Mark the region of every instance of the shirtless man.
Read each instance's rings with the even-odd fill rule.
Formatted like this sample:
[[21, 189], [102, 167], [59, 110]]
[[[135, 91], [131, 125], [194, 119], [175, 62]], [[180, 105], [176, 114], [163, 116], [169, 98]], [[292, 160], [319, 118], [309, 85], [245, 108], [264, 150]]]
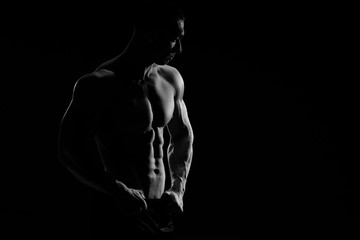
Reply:
[[[135, 221], [141, 232], [156, 234], [173, 230], [172, 219], [183, 211], [183, 196], [192, 158], [193, 133], [183, 98], [184, 90], [184, 82], [179, 72], [168, 64], [176, 54], [182, 52], [181, 39], [184, 34], [184, 18], [180, 11], [173, 5], [158, 1], [162, 4], [152, 2], [148, 3], [139, 14], [135, 26], [134, 35], [123, 53], [98, 67], [95, 71], [80, 78], [75, 85], [71, 102], [62, 120], [59, 138], [59, 158], [71, 173], [88, 186], [108, 194], [115, 198], [123, 215]], [[165, 188], [166, 177], [171, 179], [170, 189]], [[165, 141], [167, 135], [170, 141]]]

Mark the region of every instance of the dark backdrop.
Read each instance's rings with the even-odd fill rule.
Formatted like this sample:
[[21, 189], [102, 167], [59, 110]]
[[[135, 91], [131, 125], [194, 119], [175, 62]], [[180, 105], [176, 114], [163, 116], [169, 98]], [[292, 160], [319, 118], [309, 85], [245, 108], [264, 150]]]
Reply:
[[[319, 6], [240, 4], [223, 1], [221, 5], [197, 0], [196, 3], [182, 3], [186, 17], [183, 53], [172, 64], [180, 70], [186, 83], [185, 98], [195, 134], [194, 157], [186, 194], [182, 233], [201, 235], [238, 235], [244, 237], [340, 234], [355, 234], [359, 228], [359, 180], [355, 164], [357, 157], [355, 141], [355, 91], [349, 73], [354, 64], [347, 60], [351, 33], [341, 21], [341, 10]], [[10, 15], [8, 19], [3, 54], [6, 63], [2, 75], [2, 95], [3, 101], [2, 127], [3, 149], [1, 183], [1, 218], [5, 224], [1, 226], [12, 234], [48, 236], [88, 232], [93, 206], [93, 192], [73, 178], [57, 160], [57, 142], [60, 120], [71, 98], [73, 84], [80, 76], [93, 70], [102, 62], [120, 53], [130, 38], [133, 17], [142, 1], [134, 1], [125, 5], [96, 3], [85, 6], [55, 5], [9, 6]]]

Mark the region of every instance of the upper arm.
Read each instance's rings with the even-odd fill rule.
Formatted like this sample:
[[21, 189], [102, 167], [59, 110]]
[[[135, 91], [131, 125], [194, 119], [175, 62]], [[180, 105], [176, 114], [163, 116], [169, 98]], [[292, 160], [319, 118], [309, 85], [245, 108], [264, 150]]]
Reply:
[[100, 81], [90, 73], [79, 79], [74, 86], [72, 99], [61, 122], [58, 143], [59, 158], [64, 162], [76, 162], [79, 164], [87, 159], [88, 162], [91, 162], [91, 158], [97, 158], [97, 152], [95, 152], [96, 146], [93, 137], [101, 117], [100, 110], [102, 104], [100, 96], [98, 82]]
[[193, 139], [193, 133], [192, 128], [188, 114], [187, 108], [185, 102], [183, 98], [184, 92], [184, 83], [182, 78], [179, 72], [175, 69], [176, 70], [173, 74], [172, 84], [176, 90], [175, 98], [174, 96], [175, 106], [173, 116], [168, 125], [168, 128], [173, 140], [180, 138], [186, 138], [192, 141]]
[[81, 114], [90, 114], [90, 112], [92, 112], [96, 110], [98, 102], [96, 90], [97, 80], [93, 75], [86, 75], [78, 80], [75, 84], [73, 89], [73, 93], [72, 100], [70, 107], [71, 107]]
[[87, 102], [88, 96], [86, 96], [90, 94], [87, 86], [91, 80], [89, 75], [85, 75], [76, 82], [73, 88], [73, 92], [71, 101], [61, 121], [59, 137], [58, 141], [58, 145], [60, 157], [63, 161], [65, 157], [68, 158], [75, 153], [74, 152], [79, 150], [79, 146], [83, 143], [85, 139], [88, 139], [89, 131], [87, 131], [87, 127], [84, 121], [86, 112], [89, 112], [90, 107], [90, 103]]
[[89, 131], [93, 131], [97, 129], [97, 127], [101, 121], [103, 115], [103, 111], [106, 109], [107, 101], [109, 93], [106, 92], [106, 78], [100, 78], [94, 74], [89, 74], [79, 79], [76, 83], [73, 90], [73, 94], [72, 101], [69, 107], [70, 112], [68, 113], [75, 115], [78, 119], [80, 121], [87, 127]]
[[175, 102], [175, 108], [174, 112], [173, 117], [169, 123], [169, 129], [172, 136], [175, 139], [179, 137], [184, 137], [188, 138], [192, 140], [193, 138], [193, 133], [191, 124], [189, 118], [187, 109], [185, 103], [183, 99], [180, 99]]

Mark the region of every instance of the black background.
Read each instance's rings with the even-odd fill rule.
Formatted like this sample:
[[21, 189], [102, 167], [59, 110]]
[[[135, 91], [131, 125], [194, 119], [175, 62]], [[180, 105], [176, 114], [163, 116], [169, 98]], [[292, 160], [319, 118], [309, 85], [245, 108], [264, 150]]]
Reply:
[[[355, 103], [356, 89], [351, 83], [356, 79], [349, 74], [355, 64], [349, 61], [351, 32], [348, 27], [348, 16], [335, 6], [252, 4], [236, 4], [229, 1], [221, 1], [221, 5], [204, 1], [181, 2], [186, 18], [183, 51], [172, 64], [181, 72], [186, 85], [185, 98], [195, 134], [194, 157], [187, 188], [182, 233], [200, 235], [238, 235], [242, 237], [278, 236], [352, 235], [359, 231], [359, 179], [355, 164], [358, 155], [356, 149], [355, 115], [358, 110]], [[6, 63], [2, 72], [2, 123], [3, 152], [1, 172], [1, 217], [5, 233], [29, 236], [50, 236], [87, 233], [93, 206], [93, 192], [73, 178], [57, 160], [57, 142], [60, 120], [71, 98], [73, 84], [80, 76], [93, 70], [102, 62], [120, 53], [130, 39], [133, 17], [143, 0], [126, 4], [93, 3], [81, 6], [62, 4], [8, 6], [7, 10], [11, 13], [5, 22], [6, 34], [2, 52]]]

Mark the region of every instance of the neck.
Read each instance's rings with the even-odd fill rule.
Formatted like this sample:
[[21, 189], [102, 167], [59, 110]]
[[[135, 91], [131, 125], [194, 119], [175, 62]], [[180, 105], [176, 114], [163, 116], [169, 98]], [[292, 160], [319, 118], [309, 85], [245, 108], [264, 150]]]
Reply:
[[136, 39], [133, 39], [123, 53], [122, 55], [121, 53], [121, 58], [127, 62], [127, 65], [130, 69], [136, 76], [139, 81], [140, 81], [144, 79], [144, 75], [147, 69], [154, 63], [151, 59], [147, 53], [147, 50], [145, 46], [144, 48], [144, 44], [139, 43]]
[[144, 44], [133, 38], [123, 52], [112, 59], [109, 60], [100, 65], [96, 70], [97, 71], [103, 68], [108, 68], [116, 71], [116, 69], [123, 69], [125, 65], [127, 71], [131, 73], [134, 77], [132, 81], [140, 82], [140, 81], [144, 80], [144, 74], [154, 62], [151, 59], [147, 53], [147, 49]]

